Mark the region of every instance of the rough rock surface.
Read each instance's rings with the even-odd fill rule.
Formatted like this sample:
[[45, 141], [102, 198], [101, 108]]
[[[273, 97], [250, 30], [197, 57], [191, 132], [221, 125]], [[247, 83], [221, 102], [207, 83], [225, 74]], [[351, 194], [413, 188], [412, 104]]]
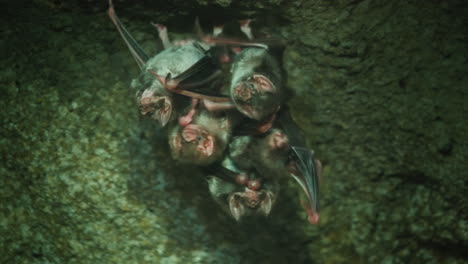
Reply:
[[156, 33], [147, 22], [159, 21], [186, 28], [196, 14], [214, 7], [234, 17], [249, 14], [258, 16], [258, 23], [287, 40], [288, 46], [284, 57], [290, 85], [298, 95], [293, 100], [294, 115], [304, 128], [310, 144], [325, 164], [321, 223], [317, 226], [308, 225], [293, 182], [285, 182], [281, 198], [268, 219], [256, 218], [237, 224], [210, 199], [203, 176], [192, 168], [182, 168], [170, 160], [162, 131], [139, 119], [130, 82], [139, 71], [105, 13], [106, 2], [37, 0], [26, 5], [27, 0], [3, 4], [0, 79], [1, 124], [0, 153], [0, 263], [466, 263], [468, 240], [468, 204], [467, 200], [468, 142], [468, 67], [467, 4], [462, 1], [350, 1], [291, 1], [269, 0], [255, 2], [227, 0], [168, 1], [158, 6], [150, 2], [116, 1], [117, 12], [129, 29], [148, 51], [157, 52]]

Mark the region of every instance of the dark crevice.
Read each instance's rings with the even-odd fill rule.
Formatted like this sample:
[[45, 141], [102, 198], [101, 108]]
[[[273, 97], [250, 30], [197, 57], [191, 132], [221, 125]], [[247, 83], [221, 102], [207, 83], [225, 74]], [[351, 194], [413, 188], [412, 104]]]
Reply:
[[452, 257], [468, 261], [468, 250], [467, 252], [468, 244], [466, 241], [464, 242], [445, 241], [441, 240], [437, 241], [431, 240], [420, 240], [419, 243], [420, 246], [428, 249], [435, 252], [440, 255], [447, 258]]

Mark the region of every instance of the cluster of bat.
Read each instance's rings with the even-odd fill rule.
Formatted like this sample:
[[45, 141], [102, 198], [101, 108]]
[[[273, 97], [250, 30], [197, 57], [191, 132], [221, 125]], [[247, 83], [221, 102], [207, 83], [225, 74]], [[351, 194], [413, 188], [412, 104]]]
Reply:
[[168, 37], [166, 27], [159, 24], [154, 24], [165, 49], [153, 57], [149, 57], [131, 36], [119, 20], [110, 0], [108, 13], [130, 50], [142, 71], [139, 77], [132, 82], [132, 87], [137, 90], [137, 101], [141, 114], [168, 128], [168, 139], [172, 157], [181, 163], [197, 165], [207, 173], [208, 188], [214, 199], [238, 221], [245, 215], [259, 214], [268, 216], [279, 194], [279, 180], [283, 177], [291, 177], [295, 179], [307, 196], [308, 202], [303, 202], [310, 223], [317, 223], [319, 219], [319, 180], [321, 172], [320, 162], [313, 157], [313, 153], [306, 145], [303, 134], [290, 115], [286, 102], [288, 97], [280, 57], [275, 55], [274, 50], [280, 48], [267, 45], [268, 41], [254, 41], [248, 20], [241, 22], [241, 29], [247, 40], [241, 41], [222, 37], [223, 33], [222, 27], [215, 27], [211, 35], [205, 35], [197, 25], [198, 39], [171, 43]]

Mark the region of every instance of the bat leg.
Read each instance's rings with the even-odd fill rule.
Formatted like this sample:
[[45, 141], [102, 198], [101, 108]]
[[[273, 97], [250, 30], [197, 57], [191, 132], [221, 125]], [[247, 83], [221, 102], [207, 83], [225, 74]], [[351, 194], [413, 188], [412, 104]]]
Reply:
[[224, 111], [235, 109], [235, 105], [233, 103], [229, 102], [215, 102], [208, 100], [204, 100], [202, 101], [204, 106], [209, 112]]
[[250, 25], [250, 23], [254, 20], [250, 19], [240, 20], [240, 29], [247, 37], [250, 40], [254, 39]]
[[259, 42], [254, 42], [238, 40], [225, 38], [217, 37], [217, 38], [210, 36], [204, 36], [201, 38], [204, 43], [211, 46], [216, 45], [222, 45], [238, 47], [242, 46], [245, 47], [256, 47], [265, 49], [269, 49], [267, 45]]
[[136, 41], [130, 34], [120, 21], [116, 14], [112, 1], [113, 0], [109, 0], [109, 7], [107, 12], [110, 18], [116, 27], [127, 46], [132, 54], [140, 69], [142, 69], [146, 63], [148, 61], [149, 57], [144, 51], [141, 47]]
[[170, 73], [166, 76], [158, 75], [155, 71], [151, 70], [149, 70], [150, 74], [157, 78], [158, 80], [168, 91], [175, 92], [179, 84], [179, 81], [175, 79], [172, 79]]
[[152, 25], [157, 29], [160, 40], [161, 39], [164, 49], [168, 49], [168, 48], [172, 47], [172, 45], [169, 39], [167, 32], [167, 27], [164, 25], [151, 22]]
[[193, 120], [193, 118], [196, 112], [195, 107], [196, 107], [198, 103], [198, 99], [196, 99], [192, 98], [190, 109], [188, 113], [186, 115], [179, 117], [178, 121], [180, 126], [184, 127], [190, 124]]

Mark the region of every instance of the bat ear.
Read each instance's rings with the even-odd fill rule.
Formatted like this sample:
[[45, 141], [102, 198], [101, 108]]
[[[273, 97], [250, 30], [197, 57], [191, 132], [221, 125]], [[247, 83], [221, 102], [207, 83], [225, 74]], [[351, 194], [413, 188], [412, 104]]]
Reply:
[[258, 74], [254, 74], [252, 77], [254, 82], [256, 83], [256, 88], [257, 86], [258, 91], [265, 92], [275, 93], [276, 92], [276, 88], [275, 86], [266, 76]]
[[155, 117], [160, 123], [163, 127], [167, 124], [170, 119], [172, 112], [172, 104], [170, 99], [166, 96], [162, 96], [159, 100], [161, 101], [157, 103], [159, 106], [159, 108], [155, 114]]
[[206, 157], [210, 157], [213, 154], [214, 150], [214, 139], [212, 136], [208, 135], [203, 142], [201, 146], [199, 144], [199, 147], [201, 150], [206, 156]]
[[237, 221], [239, 221], [241, 217], [245, 214], [245, 208], [243, 204], [241, 203], [240, 198], [236, 193], [229, 196], [228, 201], [231, 214], [235, 219]]
[[266, 216], [268, 216], [271, 211], [273, 204], [274, 200], [272, 191], [271, 193], [269, 190], [266, 194], [265, 199], [261, 202], [259, 211], [261, 212]]

